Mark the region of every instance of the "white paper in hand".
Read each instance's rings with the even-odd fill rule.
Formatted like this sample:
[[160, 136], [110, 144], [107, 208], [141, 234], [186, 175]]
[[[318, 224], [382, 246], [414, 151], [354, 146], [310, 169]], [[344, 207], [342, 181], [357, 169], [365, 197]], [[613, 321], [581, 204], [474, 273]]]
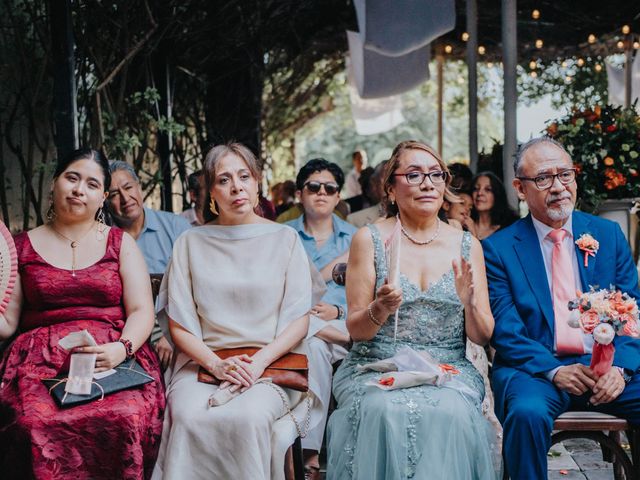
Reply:
[[91, 393], [91, 389], [95, 365], [97, 354], [93, 353], [75, 353], [71, 355], [69, 372], [67, 381], [65, 385], [65, 392], [77, 395], [87, 395]]
[[58, 344], [66, 350], [69, 350], [76, 347], [89, 346], [97, 346], [97, 343], [90, 333], [86, 329], [79, 331], [70, 333], [59, 341]]
[[[391, 285], [395, 288], [400, 288], [400, 259], [401, 237], [401, 225], [399, 220], [396, 220], [396, 224], [390, 234], [385, 240], [384, 244], [385, 254], [385, 258], [388, 272], [388, 276], [387, 280], [389, 285]], [[398, 310], [396, 310], [394, 318], [394, 344], [397, 338], [398, 316]]]

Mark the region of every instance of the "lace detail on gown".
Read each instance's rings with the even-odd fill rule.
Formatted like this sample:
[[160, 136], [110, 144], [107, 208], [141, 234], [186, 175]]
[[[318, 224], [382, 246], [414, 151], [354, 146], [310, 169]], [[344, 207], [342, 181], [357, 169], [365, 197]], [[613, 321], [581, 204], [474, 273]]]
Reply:
[[[481, 405], [484, 395], [484, 383], [480, 374], [465, 357], [465, 341], [463, 308], [455, 290], [454, 275], [451, 268], [423, 291], [403, 274], [399, 277], [404, 299], [399, 311], [397, 340], [394, 344], [394, 321], [392, 315], [371, 341], [356, 342], [334, 377], [334, 393], [338, 402], [338, 410], [331, 416], [329, 431], [329, 466], [328, 479], [403, 478], [450, 478], [495, 479], [499, 461], [489, 448], [495, 438], [490, 426], [482, 416]], [[391, 391], [383, 391], [364, 384], [380, 375], [374, 372], [358, 372], [356, 366], [393, 356], [399, 348], [405, 346], [429, 353], [440, 362], [454, 365], [461, 372], [455, 378], [466, 385], [470, 395], [463, 395], [451, 388], [423, 386]], [[382, 285], [387, 275], [382, 239], [375, 225], [369, 225], [373, 241], [376, 276], [376, 289]], [[470, 258], [471, 234], [464, 232], [461, 243], [461, 254], [466, 259]], [[363, 444], [374, 445], [373, 451]]]

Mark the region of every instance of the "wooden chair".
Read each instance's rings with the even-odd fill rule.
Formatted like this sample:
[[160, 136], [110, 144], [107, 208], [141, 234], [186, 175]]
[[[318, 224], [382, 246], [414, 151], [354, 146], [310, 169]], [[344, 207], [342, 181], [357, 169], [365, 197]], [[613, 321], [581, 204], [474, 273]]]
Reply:
[[[640, 451], [639, 446], [640, 430], [632, 426], [625, 420], [614, 416], [596, 412], [588, 412], [577, 411], [573, 412], [567, 412], [559, 416], [554, 423], [554, 429], [556, 433], [552, 435], [552, 445], [569, 439], [584, 438], [598, 442], [602, 451], [604, 461], [613, 462], [615, 480], [640, 480]], [[621, 446], [621, 431], [626, 432], [631, 450], [631, 460]]]

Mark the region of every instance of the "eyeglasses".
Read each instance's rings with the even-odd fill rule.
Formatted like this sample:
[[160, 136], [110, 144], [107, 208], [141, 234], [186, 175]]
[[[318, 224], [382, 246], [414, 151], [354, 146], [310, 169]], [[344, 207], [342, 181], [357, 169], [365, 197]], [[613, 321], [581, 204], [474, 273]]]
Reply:
[[309, 181], [303, 185], [312, 193], [316, 194], [320, 192], [321, 187], [324, 187], [324, 191], [325, 191], [327, 195], [333, 195], [337, 193], [339, 189], [338, 183], [330, 182], [326, 182], [326, 183], [314, 181]]
[[393, 174], [393, 176], [401, 176], [405, 177], [408, 183], [414, 185], [421, 185], [425, 180], [428, 177], [433, 185], [439, 185], [444, 184], [447, 180], [448, 176], [448, 172], [442, 171], [434, 171], [426, 173], [417, 171], [410, 172], [401, 174]]
[[576, 169], [567, 169], [555, 174], [545, 174], [534, 177], [515, 177], [521, 180], [531, 181], [534, 182], [538, 190], [545, 190], [551, 188], [551, 187], [557, 177], [562, 185], [568, 185], [574, 182], [576, 177]]

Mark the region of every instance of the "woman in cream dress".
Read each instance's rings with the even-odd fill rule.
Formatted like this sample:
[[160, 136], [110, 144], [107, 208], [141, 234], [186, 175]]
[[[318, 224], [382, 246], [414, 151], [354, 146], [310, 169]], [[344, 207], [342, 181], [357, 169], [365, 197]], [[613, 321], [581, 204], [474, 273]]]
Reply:
[[[158, 304], [178, 353], [174, 367], [168, 372], [167, 407], [159, 458], [152, 478], [183, 479], [276, 479], [284, 477], [284, 452], [299, 433], [313, 426], [318, 420], [313, 404], [316, 383], [311, 373], [309, 399], [302, 393], [257, 381], [268, 365], [291, 350], [301, 351], [309, 322], [307, 313], [313, 304], [313, 281], [308, 259], [294, 229], [265, 220], [254, 213], [260, 176], [257, 160], [247, 148], [239, 144], [213, 147], [205, 159], [205, 177], [215, 220], [186, 232], [175, 243], [172, 258], [164, 277]], [[240, 356], [222, 360], [211, 350], [249, 346], [261, 348], [253, 357]], [[197, 382], [197, 373], [201, 366], [222, 382], [219, 387]], [[221, 405], [209, 407], [212, 394]], [[287, 411], [290, 405], [294, 419]]]

